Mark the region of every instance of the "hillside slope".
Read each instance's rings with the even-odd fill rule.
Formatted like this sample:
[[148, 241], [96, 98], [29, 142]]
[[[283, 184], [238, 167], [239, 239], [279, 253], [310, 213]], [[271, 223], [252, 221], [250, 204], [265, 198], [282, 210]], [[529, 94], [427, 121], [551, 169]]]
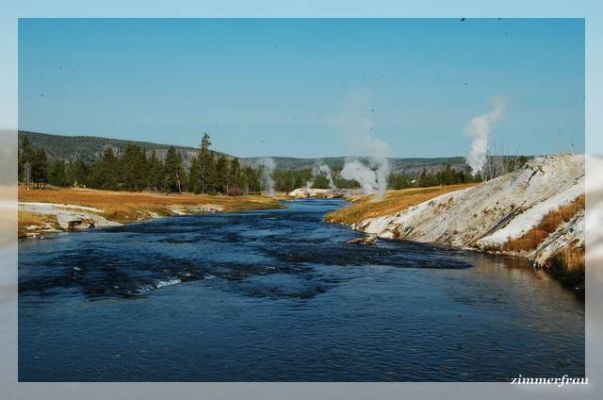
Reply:
[[[98, 159], [106, 148], [112, 148], [114, 152], [119, 153], [130, 143], [140, 146], [156, 153], [157, 157], [163, 160], [170, 145], [163, 144], [88, 136], [67, 136], [26, 131], [19, 131], [19, 141], [26, 137], [34, 149], [44, 149], [51, 159], [59, 158], [68, 161], [79, 159], [86, 161], [92, 161]], [[391, 170], [395, 172], [404, 172], [410, 175], [419, 175], [424, 168], [430, 172], [438, 171], [447, 163], [458, 170], [465, 169], [464, 158], [460, 157], [439, 157], [437, 158], [390, 158]], [[346, 157], [306, 158], [284, 157], [271, 157], [274, 161], [278, 170], [292, 170], [311, 169], [314, 165], [323, 163], [334, 169], [341, 169], [345, 163]], [[174, 146], [180, 153], [183, 158], [184, 165], [188, 168], [197, 153], [197, 149], [192, 147]], [[240, 159], [244, 165], [256, 166], [264, 157], [249, 157]]]
[[394, 213], [356, 222], [352, 226], [356, 229], [385, 238], [393, 238], [432, 243], [459, 248], [477, 249], [523, 255], [531, 259], [536, 266], [550, 268], [565, 255], [570, 255], [576, 261], [567, 263], [567, 269], [581, 262], [583, 267], [584, 237], [584, 157], [580, 155], [542, 156], [532, 160], [519, 170], [473, 187], [451, 192]]
[[[128, 144], [133, 144], [145, 148], [150, 151], [155, 151], [157, 157], [164, 160], [170, 145], [147, 142], [134, 141], [88, 136], [66, 136], [24, 131], [18, 131], [19, 143], [26, 136], [33, 149], [44, 149], [49, 157], [53, 159], [59, 158], [68, 161], [73, 161], [79, 159], [86, 161], [93, 161], [98, 159], [107, 148], [111, 148], [116, 153], [122, 152]], [[188, 167], [197, 153], [197, 149], [189, 147], [174, 146], [180, 153], [183, 158], [184, 164]]]

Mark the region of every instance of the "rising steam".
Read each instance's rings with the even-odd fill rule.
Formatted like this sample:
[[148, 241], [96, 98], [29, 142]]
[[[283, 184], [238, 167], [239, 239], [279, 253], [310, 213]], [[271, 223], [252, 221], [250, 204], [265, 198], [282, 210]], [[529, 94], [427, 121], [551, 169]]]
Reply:
[[487, 160], [488, 147], [489, 143], [489, 139], [491, 131], [496, 124], [502, 120], [505, 108], [505, 100], [500, 97], [491, 97], [490, 102], [492, 108], [488, 113], [472, 118], [466, 126], [463, 133], [468, 137], [473, 138], [471, 148], [466, 158], [466, 162], [470, 167], [474, 175], [481, 172]]
[[382, 200], [387, 188], [387, 181], [390, 170], [388, 155], [389, 151], [388, 146], [373, 134], [374, 122], [368, 115], [369, 110], [373, 110], [370, 106], [369, 96], [364, 92], [357, 92], [348, 98], [346, 107], [336, 120], [336, 124], [345, 134], [346, 140], [354, 152], [363, 158], [347, 158], [340, 175], [345, 179], [354, 180], [359, 183], [365, 194], [375, 194], [375, 200]]
[[312, 187], [316, 178], [323, 175], [327, 178], [330, 190], [334, 190], [337, 189], [332, 176], [332, 172], [330, 168], [327, 164], [320, 164], [316, 165], [312, 168], [312, 180], [307, 182], [307, 187], [310, 188]]
[[261, 181], [264, 192], [269, 196], [274, 196], [274, 186], [275, 184], [272, 175], [276, 167], [275, 161], [271, 158], [267, 157], [268, 158], [262, 158], [257, 161], [258, 166], [262, 167]]

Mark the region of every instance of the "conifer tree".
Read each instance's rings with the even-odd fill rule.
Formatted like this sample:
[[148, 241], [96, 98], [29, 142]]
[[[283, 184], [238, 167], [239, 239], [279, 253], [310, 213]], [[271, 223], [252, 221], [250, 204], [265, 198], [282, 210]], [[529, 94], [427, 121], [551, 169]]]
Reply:
[[182, 190], [183, 174], [182, 163], [180, 155], [174, 147], [170, 146], [167, 153], [165, 163], [164, 174], [165, 190], [172, 192], [181, 192]]
[[99, 163], [98, 174], [99, 174], [98, 179], [98, 187], [105, 189], [109, 189], [113, 190], [118, 188], [119, 174], [118, 172], [119, 162], [111, 148], [107, 148], [104, 152]]
[[197, 157], [199, 165], [199, 189], [201, 193], [210, 193], [212, 188], [212, 180], [214, 172], [214, 158], [210, 149], [211, 143], [210, 136], [206, 133], [204, 133], [202, 139], [201, 146]]
[[157, 191], [163, 189], [163, 180], [164, 166], [162, 162], [157, 157], [155, 151], [153, 151], [150, 158], [148, 162], [148, 175], [149, 189]]
[[236, 158], [234, 156], [230, 162], [230, 166], [229, 171], [227, 182], [227, 194], [241, 194], [241, 170], [239, 160]]
[[40, 182], [48, 182], [48, 166], [46, 153], [43, 149], [40, 149], [33, 151], [30, 162], [31, 166], [31, 179], [33, 183]]
[[225, 155], [220, 155], [217, 159], [216, 163], [214, 179], [214, 191], [220, 193], [227, 194], [228, 182], [229, 164], [227, 159]]
[[197, 156], [193, 160], [189, 171], [188, 188], [189, 191], [195, 193], [201, 193], [200, 184], [200, 166], [199, 161]]
[[49, 168], [48, 175], [48, 180], [50, 184], [57, 186], [65, 186], [68, 184], [66, 174], [65, 161], [61, 159], [55, 159], [51, 164]]

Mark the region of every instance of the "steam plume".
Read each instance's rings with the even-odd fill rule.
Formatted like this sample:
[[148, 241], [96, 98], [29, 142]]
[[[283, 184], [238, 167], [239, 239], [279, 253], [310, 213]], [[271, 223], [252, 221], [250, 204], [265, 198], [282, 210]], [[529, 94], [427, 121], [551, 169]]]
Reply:
[[314, 179], [321, 175], [325, 175], [328, 181], [329, 187], [332, 191], [333, 190], [337, 189], [332, 176], [332, 172], [330, 168], [327, 164], [322, 164], [316, 165], [312, 168], [312, 180], [307, 183], [308, 188], [313, 187]]
[[276, 167], [275, 161], [271, 158], [267, 157], [267, 158], [258, 159], [257, 164], [262, 167], [262, 171], [261, 180], [264, 191], [268, 196], [274, 196], [274, 181], [272, 175]]
[[491, 97], [490, 102], [492, 108], [488, 113], [472, 118], [466, 126], [464, 130], [465, 135], [473, 139], [470, 150], [466, 158], [466, 160], [474, 175], [481, 172], [487, 160], [487, 155], [490, 135], [491, 131], [496, 124], [502, 120], [505, 108], [505, 100], [500, 97]]
[[386, 190], [390, 167], [388, 157], [389, 150], [387, 145], [373, 134], [374, 124], [372, 118], [368, 117], [368, 110], [374, 110], [370, 105], [370, 98], [366, 92], [361, 91], [352, 94], [348, 99], [345, 109], [335, 121], [337, 126], [342, 129], [350, 146], [355, 153], [365, 157], [347, 159], [341, 172], [341, 176], [345, 179], [357, 181], [365, 194], [376, 194], [375, 200], [382, 200]]

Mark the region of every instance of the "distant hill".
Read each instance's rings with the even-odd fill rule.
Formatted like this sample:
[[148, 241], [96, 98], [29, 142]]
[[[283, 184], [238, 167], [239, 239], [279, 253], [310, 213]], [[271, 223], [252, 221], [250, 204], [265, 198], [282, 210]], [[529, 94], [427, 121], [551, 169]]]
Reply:
[[[40, 148], [45, 150], [51, 159], [57, 158], [69, 161], [80, 159], [87, 161], [97, 160], [107, 148], [112, 148], [115, 153], [120, 154], [129, 143], [138, 145], [155, 152], [158, 158], [164, 159], [170, 145], [90, 136], [66, 136], [26, 131], [19, 131], [19, 140], [26, 136], [33, 148]], [[391, 168], [393, 172], [405, 172], [412, 175], [419, 174], [424, 168], [430, 171], [438, 170], [446, 163], [450, 163], [456, 169], [464, 168], [464, 157], [440, 157], [438, 158], [390, 158]], [[306, 158], [278, 157], [273, 157], [278, 170], [297, 170], [310, 168], [319, 163], [324, 163], [333, 169], [341, 169], [345, 162], [346, 157]], [[189, 167], [198, 150], [192, 147], [174, 146], [182, 155], [184, 165]], [[248, 158], [241, 158], [242, 163], [250, 165], [257, 165], [263, 157], [252, 157]]]
[[[97, 160], [107, 148], [111, 148], [116, 154], [120, 153], [126, 148], [127, 144], [134, 144], [146, 148], [149, 152], [155, 151], [157, 157], [164, 160], [170, 145], [146, 142], [116, 139], [88, 136], [66, 136], [26, 131], [19, 131], [19, 144], [24, 137], [27, 137], [31, 145], [35, 149], [44, 149], [49, 157], [53, 159], [59, 158], [68, 161], [73, 161], [79, 159], [86, 161], [90, 161]], [[184, 164], [188, 167], [197, 153], [197, 149], [190, 147], [174, 146], [181, 154], [183, 158]]]
[[[449, 163], [454, 167], [458, 169], [464, 168], [465, 161], [463, 157], [442, 157], [438, 158], [389, 158], [392, 172], [399, 172], [403, 171], [412, 174], [420, 173], [423, 168], [430, 170], [441, 168], [444, 164]], [[314, 165], [323, 163], [327, 165], [332, 169], [342, 169], [347, 157], [304, 158], [278, 157], [271, 157], [275, 162], [277, 169], [281, 169], [286, 170], [291, 169], [295, 170], [312, 168]], [[250, 163], [257, 163], [263, 157], [255, 157], [251, 158], [245, 158], [244, 160]], [[363, 157], [356, 157], [362, 160]]]

